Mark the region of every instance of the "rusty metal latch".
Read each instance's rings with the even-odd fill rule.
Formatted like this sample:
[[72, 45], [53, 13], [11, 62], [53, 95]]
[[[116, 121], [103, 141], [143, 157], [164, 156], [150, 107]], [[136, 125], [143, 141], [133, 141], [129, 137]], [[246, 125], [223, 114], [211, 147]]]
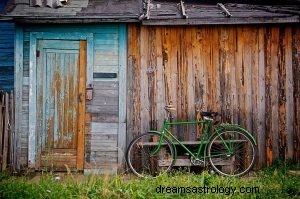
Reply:
[[92, 100], [93, 98], [93, 85], [92, 84], [88, 84], [88, 86], [86, 88], [86, 100]]

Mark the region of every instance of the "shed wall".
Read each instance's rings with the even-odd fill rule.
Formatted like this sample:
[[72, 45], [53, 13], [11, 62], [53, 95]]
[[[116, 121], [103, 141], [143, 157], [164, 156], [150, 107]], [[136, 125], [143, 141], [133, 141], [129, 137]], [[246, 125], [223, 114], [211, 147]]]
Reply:
[[[257, 166], [270, 165], [277, 158], [300, 160], [300, 71], [299, 67], [300, 61], [300, 29], [298, 25], [242, 26], [169, 26], [165, 27], [159, 26], [142, 26], [131, 24], [128, 28], [128, 70], [127, 122], [128, 142], [135, 136], [150, 129], [161, 128], [165, 115], [163, 107], [167, 104], [174, 104], [177, 110], [175, 120], [194, 120], [197, 116], [198, 110], [205, 111], [216, 111], [221, 113], [223, 122], [237, 123], [245, 127], [254, 134], [258, 142], [258, 155]], [[185, 127], [174, 130], [181, 139], [189, 140], [196, 139], [195, 128], [191, 127]]]
[[15, 27], [14, 23], [10, 22], [0, 22], [0, 90], [4, 90], [6, 91], [13, 90], [14, 86], [14, 43], [15, 31]]
[[[118, 74], [116, 79], [105, 79], [93, 78], [94, 91], [93, 100], [86, 102], [86, 111], [85, 160], [84, 169], [94, 169], [114, 171], [117, 169], [118, 153], [118, 131], [119, 101], [118, 97], [119, 89]], [[119, 67], [119, 40], [120, 26], [117, 24], [107, 24], [105, 25], [88, 25], [84, 26], [76, 25], [65, 25], [47, 26], [43, 25], [35, 26], [24, 26], [23, 29], [23, 79], [15, 80], [22, 83], [22, 101], [21, 99], [22, 112], [19, 119], [20, 123], [19, 133], [21, 139], [20, 144], [20, 165], [26, 168], [28, 160], [28, 143], [29, 121], [29, 74], [30, 76], [29, 66], [30, 54], [29, 52], [30, 32], [46, 32], [59, 34], [64, 33], [93, 33], [94, 40], [93, 65], [92, 73], [111, 72], [118, 73]]]

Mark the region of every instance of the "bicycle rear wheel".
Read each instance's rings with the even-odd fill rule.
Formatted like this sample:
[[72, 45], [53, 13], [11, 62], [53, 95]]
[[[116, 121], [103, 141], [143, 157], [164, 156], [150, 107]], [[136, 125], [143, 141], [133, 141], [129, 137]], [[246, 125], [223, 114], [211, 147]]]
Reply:
[[161, 135], [157, 133], [152, 133], [148, 133], [142, 134], [135, 138], [130, 144], [127, 150], [126, 156], [126, 160], [129, 167], [133, 173], [140, 177], [156, 177], [161, 174], [170, 171], [174, 162], [174, 150], [172, 145], [168, 139], [163, 138], [161, 147], [158, 152], [159, 153], [153, 154], [153, 153], [157, 148]]
[[238, 130], [223, 130], [220, 134], [216, 134], [211, 140], [208, 146], [208, 154], [211, 165], [217, 172], [223, 175], [230, 176], [240, 176], [246, 174], [253, 167], [255, 160], [256, 149], [254, 144], [245, 133], [241, 132]]

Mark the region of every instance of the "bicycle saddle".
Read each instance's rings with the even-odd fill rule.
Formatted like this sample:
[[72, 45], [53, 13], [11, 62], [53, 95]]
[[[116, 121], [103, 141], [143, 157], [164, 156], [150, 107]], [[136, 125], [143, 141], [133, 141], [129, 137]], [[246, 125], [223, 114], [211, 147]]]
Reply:
[[218, 113], [216, 112], [200, 112], [200, 115], [203, 117], [213, 117], [218, 115]]

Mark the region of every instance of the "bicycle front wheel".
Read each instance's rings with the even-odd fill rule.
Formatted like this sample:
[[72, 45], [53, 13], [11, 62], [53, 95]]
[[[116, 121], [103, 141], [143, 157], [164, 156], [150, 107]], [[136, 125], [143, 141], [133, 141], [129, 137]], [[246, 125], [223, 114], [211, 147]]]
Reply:
[[127, 150], [126, 156], [126, 160], [129, 167], [133, 172], [135, 174], [140, 177], [156, 177], [161, 174], [170, 171], [174, 161], [174, 150], [172, 145], [168, 139], [164, 138], [163, 139], [158, 152], [157, 151], [161, 135], [157, 133], [154, 133], [146, 133], [140, 135], [131, 142]]
[[230, 176], [240, 176], [245, 174], [251, 169], [254, 164], [256, 151], [254, 143], [250, 140], [248, 136], [242, 132], [238, 130], [225, 130], [220, 133], [215, 135], [211, 140], [208, 146], [208, 154], [210, 163], [213, 168], [219, 173], [223, 175]]

